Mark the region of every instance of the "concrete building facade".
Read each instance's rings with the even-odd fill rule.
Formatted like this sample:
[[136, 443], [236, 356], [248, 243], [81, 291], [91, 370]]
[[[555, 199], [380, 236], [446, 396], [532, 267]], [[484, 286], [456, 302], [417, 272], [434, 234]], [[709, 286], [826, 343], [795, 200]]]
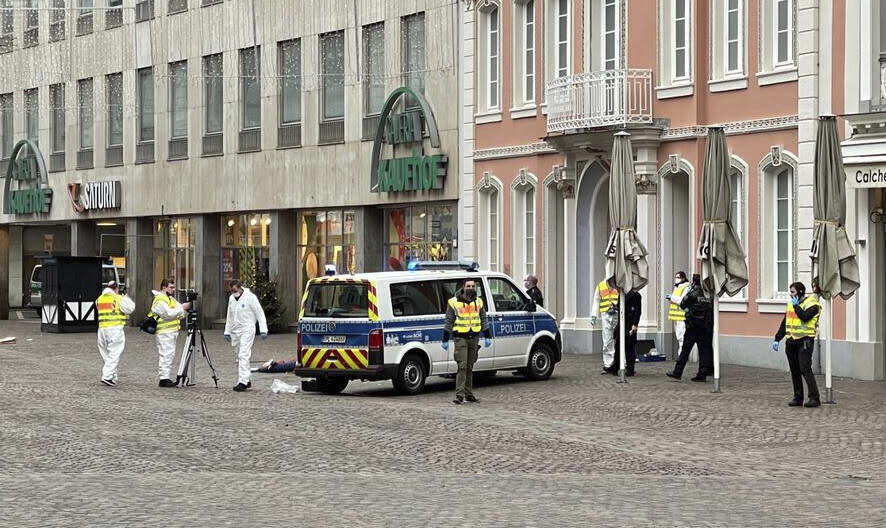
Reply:
[[[204, 319], [223, 317], [227, 283], [236, 277], [248, 285], [263, 277], [275, 281], [289, 323], [295, 318], [304, 283], [332, 264], [338, 273], [404, 268], [413, 259], [457, 258], [461, 160], [458, 109], [460, 6], [446, 0], [301, 2], [204, 0], [67, 2], [0, 2], [0, 145], [0, 170], [13, 166], [4, 198], [2, 253], [8, 253], [8, 304], [28, 304], [30, 273], [40, 256], [54, 254], [111, 256], [122, 268], [141, 313], [148, 307], [150, 292], [164, 276], [176, 279], [179, 289], [199, 291]], [[31, 208], [25, 200], [33, 188], [51, 189], [51, 204]], [[45, 167], [32, 182], [22, 180], [22, 166], [36, 165], [33, 149], [41, 152]], [[12, 149], [24, 138], [32, 142], [16, 156]], [[374, 146], [381, 171], [372, 173]]]
[[[609, 231], [607, 186], [613, 133], [625, 129], [632, 135], [638, 191], [638, 233], [649, 249], [650, 284], [644, 289], [641, 336], [671, 354], [675, 345], [664, 299], [676, 271], [696, 272], [700, 267], [695, 255], [702, 224], [701, 182], [707, 126], [724, 125], [731, 157], [734, 222], [747, 254], [751, 282], [740, 295], [721, 301], [721, 353], [723, 362], [787, 369], [784, 357], [768, 349], [786, 308], [788, 284], [799, 279], [809, 285], [811, 268], [813, 154], [818, 117], [823, 114], [847, 114], [878, 97], [881, 53], [857, 27], [877, 24], [880, 1], [846, 2], [830, 0], [481, 0], [474, 3], [474, 59], [475, 143], [474, 147], [477, 255], [483, 265], [517, 276], [538, 274], [550, 308], [560, 319], [567, 351], [584, 353], [599, 349], [599, 330], [590, 324], [592, 290], [604, 275], [604, 248]], [[882, 200], [880, 189], [849, 193], [849, 233], [859, 233], [856, 246], [863, 270], [862, 287], [854, 299], [834, 303], [834, 374], [881, 380], [886, 374], [882, 285], [876, 274], [882, 275], [882, 229], [875, 233], [868, 217]], [[875, 106], [861, 122], [869, 124]]]

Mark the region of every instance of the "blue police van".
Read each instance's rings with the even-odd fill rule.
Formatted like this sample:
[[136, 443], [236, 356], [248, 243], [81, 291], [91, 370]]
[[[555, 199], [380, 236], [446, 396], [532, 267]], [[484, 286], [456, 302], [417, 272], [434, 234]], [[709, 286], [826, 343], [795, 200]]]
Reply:
[[454, 347], [445, 352], [441, 346], [446, 306], [466, 278], [475, 280], [487, 311], [493, 335], [493, 346], [479, 349], [474, 372], [489, 376], [499, 371], [517, 371], [532, 380], [548, 380], [562, 355], [561, 337], [554, 316], [533, 302], [511, 278], [501, 273], [478, 271], [476, 264], [455, 266], [437, 263], [426, 263], [406, 272], [386, 272], [324, 277], [310, 280], [303, 297], [299, 318], [297, 340], [299, 364], [294, 373], [310, 380], [302, 384], [305, 390], [336, 394], [344, 390], [351, 380], [391, 380], [398, 391], [405, 394], [417, 394], [422, 390], [428, 376], [453, 376], [458, 370], [453, 357]]

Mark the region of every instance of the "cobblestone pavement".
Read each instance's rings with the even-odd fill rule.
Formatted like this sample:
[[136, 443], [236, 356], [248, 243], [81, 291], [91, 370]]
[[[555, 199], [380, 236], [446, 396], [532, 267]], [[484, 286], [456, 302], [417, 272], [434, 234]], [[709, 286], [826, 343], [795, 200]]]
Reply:
[[[672, 363], [642, 363], [628, 385], [617, 385], [612, 377], [597, 375], [599, 357], [568, 356], [548, 382], [532, 383], [503, 372], [477, 390], [481, 404], [452, 406], [453, 381], [433, 377], [425, 394], [415, 397], [396, 396], [388, 383], [352, 383], [344, 395], [333, 397], [315, 394], [273, 394], [268, 388], [275, 377], [295, 384], [292, 374], [256, 375], [252, 392], [234, 393], [235, 358], [217, 330], [206, 333], [222, 381], [220, 390], [212, 388], [204, 363], [198, 364], [196, 387], [164, 390], [156, 386], [156, 355], [151, 338], [128, 328], [118, 388], [99, 384], [100, 362], [93, 334], [40, 334], [37, 322], [0, 322], [0, 336], [17, 336], [17, 344], [0, 346], [0, 526], [348, 526], [409, 527], [588, 526], [813, 526], [886, 526], [886, 383], [835, 379], [837, 405], [817, 409], [787, 408], [791, 385], [785, 372], [724, 366], [722, 394], [710, 394], [710, 385], [671, 381], [662, 374]], [[255, 362], [291, 356], [295, 337], [283, 335], [255, 343]]]

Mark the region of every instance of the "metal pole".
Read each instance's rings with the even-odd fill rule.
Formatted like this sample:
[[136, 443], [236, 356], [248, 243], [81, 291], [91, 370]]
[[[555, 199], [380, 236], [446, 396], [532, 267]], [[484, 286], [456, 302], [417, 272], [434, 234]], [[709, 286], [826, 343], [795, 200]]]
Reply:
[[822, 306], [826, 310], [825, 325], [825, 333], [826, 337], [825, 346], [825, 380], [824, 403], [834, 404], [832, 384], [832, 339], [833, 317], [833, 298], [825, 300]]
[[626, 377], [625, 329], [625, 305], [624, 307], [625, 296], [623, 290], [619, 289], [619, 360], [618, 383], [625, 383]]
[[713, 378], [714, 376], [712, 393], [720, 393], [720, 351], [719, 340], [720, 336], [719, 325], [719, 296], [715, 294], [713, 301], [714, 320], [713, 323], [713, 357], [714, 369]]

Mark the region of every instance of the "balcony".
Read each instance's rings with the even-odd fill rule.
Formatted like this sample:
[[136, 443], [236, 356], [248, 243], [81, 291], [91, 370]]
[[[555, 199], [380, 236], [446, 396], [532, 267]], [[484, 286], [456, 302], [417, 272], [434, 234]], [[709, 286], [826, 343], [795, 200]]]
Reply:
[[547, 117], [547, 133], [631, 124], [651, 124], [653, 120], [652, 106], [653, 96], [652, 70], [644, 69], [624, 69], [622, 70], [609, 70], [578, 74], [553, 80], [546, 85]]

